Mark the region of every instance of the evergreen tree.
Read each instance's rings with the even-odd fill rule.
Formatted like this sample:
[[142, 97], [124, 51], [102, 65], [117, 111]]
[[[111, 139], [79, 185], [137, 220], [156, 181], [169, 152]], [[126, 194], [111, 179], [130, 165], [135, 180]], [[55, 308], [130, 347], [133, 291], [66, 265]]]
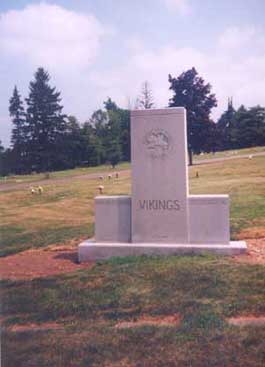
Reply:
[[236, 112], [233, 106], [232, 97], [230, 100], [228, 97], [228, 104], [227, 109], [221, 116], [217, 122], [217, 128], [219, 135], [220, 139], [220, 143], [219, 148], [222, 150], [231, 149], [231, 143], [232, 145], [231, 138], [231, 129], [232, 129], [235, 122], [235, 116]]
[[0, 154], [3, 154], [5, 150], [3, 144], [2, 146], [2, 142], [0, 139]]
[[23, 173], [26, 169], [26, 164], [27, 160], [26, 157], [26, 127], [25, 114], [22, 99], [15, 85], [13, 92], [13, 94], [9, 101], [9, 113], [12, 120], [13, 126], [11, 136], [12, 154], [16, 162], [14, 169], [16, 173]]
[[74, 116], [68, 116], [66, 120], [66, 133], [64, 139], [63, 149], [64, 155], [63, 153], [64, 160], [63, 165], [67, 168], [73, 168], [83, 163], [84, 155], [85, 144], [84, 139], [82, 135], [82, 130], [80, 126], [76, 117]]
[[30, 83], [29, 90], [29, 96], [26, 100], [28, 105], [27, 112], [28, 134], [28, 154], [30, 158], [30, 165], [32, 170], [41, 171], [46, 171], [64, 168], [64, 158], [62, 154], [62, 148], [64, 143], [65, 131], [66, 130], [65, 117], [62, 113], [63, 108], [60, 104], [60, 93], [53, 87], [49, 86], [50, 75], [42, 68], [38, 68], [35, 74], [35, 79]]
[[147, 82], [149, 81], [145, 81], [142, 85], [142, 87], [141, 92], [136, 101], [136, 109], [150, 109], [154, 107], [154, 103], [152, 91], [149, 83]]
[[82, 128], [83, 148], [82, 150], [83, 154], [83, 164], [87, 164], [89, 166], [96, 166], [103, 162], [101, 162], [103, 146], [100, 137], [96, 135], [96, 131], [95, 126], [89, 121], [87, 122], [85, 122]]
[[229, 135], [231, 144], [230, 148], [242, 148], [265, 145], [265, 108], [258, 106], [247, 109], [241, 106], [235, 114], [234, 122], [233, 123], [229, 130]]
[[219, 129], [220, 128], [222, 130], [229, 126], [232, 122], [234, 118], [236, 112], [233, 106], [233, 103], [232, 98], [228, 98], [228, 103], [227, 110], [222, 114], [217, 123]]
[[120, 118], [121, 124], [121, 133], [120, 140], [122, 155], [122, 160], [125, 161], [130, 161], [131, 155], [131, 150], [130, 131], [130, 114], [129, 110], [125, 109], [119, 109]]
[[265, 146], [265, 108], [258, 105], [249, 109], [249, 112], [252, 117], [251, 131], [249, 133], [249, 144], [251, 144], [251, 146]]
[[1, 139], [0, 142], [0, 176], [4, 176], [6, 174], [5, 169], [5, 150], [3, 145], [2, 144]]
[[217, 101], [214, 94], [211, 94], [211, 84], [205, 84], [204, 80], [199, 76], [195, 68], [193, 68], [181, 74], [178, 78], [173, 78], [170, 74], [169, 76], [170, 90], [172, 90], [174, 94], [169, 103], [169, 107], [185, 107], [187, 111], [188, 142], [189, 162], [192, 166], [192, 153], [199, 153], [203, 148], [206, 143], [206, 141], [209, 129], [209, 124], [211, 123], [210, 116], [211, 109], [217, 105]]

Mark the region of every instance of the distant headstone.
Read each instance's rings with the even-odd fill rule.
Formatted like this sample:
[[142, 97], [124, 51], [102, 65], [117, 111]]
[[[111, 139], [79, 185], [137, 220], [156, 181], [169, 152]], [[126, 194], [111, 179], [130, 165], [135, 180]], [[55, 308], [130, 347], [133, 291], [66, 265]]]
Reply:
[[112, 256], [145, 255], [166, 255], [195, 253], [200, 254], [206, 252], [228, 255], [240, 254], [246, 251], [246, 243], [242, 241], [230, 241], [229, 222], [229, 195], [189, 195], [188, 185], [186, 115], [185, 108], [152, 109], [131, 111], [131, 137], [132, 197], [126, 196], [100, 196], [95, 198], [95, 211], [96, 215], [95, 230], [95, 241], [85, 241], [79, 245], [79, 261], [85, 261], [108, 258]]

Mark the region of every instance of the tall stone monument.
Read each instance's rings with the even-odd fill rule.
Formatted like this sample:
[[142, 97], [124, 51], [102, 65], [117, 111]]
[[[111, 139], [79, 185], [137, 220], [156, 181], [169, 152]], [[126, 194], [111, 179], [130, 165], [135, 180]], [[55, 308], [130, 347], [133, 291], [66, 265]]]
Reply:
[[132, 196], [96, 196], [95, 201], [95, 241], [86, 240], [79, 245], [79, 262], [100, 259], [105, 259], [113, 256], [146, 255], [200, 254], [206, 252], [227, 255], [233, 255], [245, 252], [247, 247], [244, 241], [230, 241], [229, 220], [229, 195], [189, 195], [187, 160], [186, 112], [184, 108], [167, 108], [165, 109], [137, 110], [131, 112], [131, 134]]

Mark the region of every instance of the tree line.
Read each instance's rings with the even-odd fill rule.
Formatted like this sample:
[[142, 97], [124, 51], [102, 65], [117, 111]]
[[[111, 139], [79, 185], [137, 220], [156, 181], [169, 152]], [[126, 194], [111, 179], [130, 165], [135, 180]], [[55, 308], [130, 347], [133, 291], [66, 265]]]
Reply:
[[73, 168], [79, 166], [95, 166], [109, 162], [114, 166], [120, 161], [130, 161], [130, 131], [129, 126], [130, 120], [129, 111], [118, 107], [110, 98], [103, 103], [105, 109], [100, 109], [94, 112], [88, 121], [81, 125], [74, 116], [63, 115], [60, 94], [55, 88], [50, 86], [50, 76], [43, 68], [39, 68], [34, 75], [34, 80], [29, 83], [29, 96], [25, 99], [26, 109], [16, 86], [10, 99], [9, 110], [13, 125], [11, 140], [11, 148], [5, 150], [1, 149], [0, 157], [1, 161], [0, 174], [5, 175], [11, 173], [18, 173], [43, 172]]
[[[74, 116], [68, 116], [64, 114], [60, 94], [55, 87], [50, 87], [50, 75], [42, 68], [38, 68], [29, 86], [29, 96], [23, 101], [16, 86], [9, 102], [9, 111], [13, 126], [11, 140], [11, 147], [5, 150], [0, 142], [0, 175], [17, 174], [36, 172], [44, 172], [67, 169], [82, 166], [95, 166], [109, 162], [113, 167], [120, 161], [130, 161], [130, 110], [121, 108], [110, 98], [103, 102], [103, 108], [96, 110], [88, 120], [81, 124]], [[212, 152], [230, 149], [236, 149], [254, 146], [265, 145], [265, 108], [257, 106], [246, 109], [243, 105], [236, 110], [233, 106], [232, 99], [229, 99], [227, 108], [216, 123], [210, 117], [211, 109], [217, 105], [216, 95], [212, 93], [210, 84], [205, 82], [198, 74], [194, 67], [175, 78], [169, 75], [169, 88], [173, 94], [169, 102], [168, 107], [185, 107], [187, 111], [187, 124], [189, 161], [192, 165], [192, 155], [202, 152]], [[136, 101], [135, 108], [145, 109], [154, 107], [152, 92], [148, 82], [144, 82], [142, 90]]]

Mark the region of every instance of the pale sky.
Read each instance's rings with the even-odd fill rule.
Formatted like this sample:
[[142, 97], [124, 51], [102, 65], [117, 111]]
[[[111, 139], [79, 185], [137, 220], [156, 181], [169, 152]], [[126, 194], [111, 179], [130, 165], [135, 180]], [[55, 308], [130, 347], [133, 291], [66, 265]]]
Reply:
[[15, 84], [24, 98], [28, 96], [28, 85], [38, 67], [42, 66], [50, 73], [52, 85], [60, 91], [65, 113], [75, 115], [81, 123], [88, 119], [93, 111], [102, 107], [103, 101], [110, 97], [121, 107], [128, 107], [128, 100], [133, 102], [139, 93], [142, 84], [146, 79], [150, 82], [157, 107], [166, 107], [171, 94], [169, 91], [168, 74], [176, 77], [183, 71], [194, 66], [202, 77], [212, 85], [212, 89], [218, 100], [218, 106], [213, 112], [213, 118], [217, 118], [227, 106], [227, 98], [232, 96], [235, 108], [244, 103], [247, 107], [259, 104], [265, 106], [265, 0], [72, 0], [36, 1], [22, 0], [0, 0], [0, 139], [8, 147], [12, 125], [8, 113], [9, 100]]

